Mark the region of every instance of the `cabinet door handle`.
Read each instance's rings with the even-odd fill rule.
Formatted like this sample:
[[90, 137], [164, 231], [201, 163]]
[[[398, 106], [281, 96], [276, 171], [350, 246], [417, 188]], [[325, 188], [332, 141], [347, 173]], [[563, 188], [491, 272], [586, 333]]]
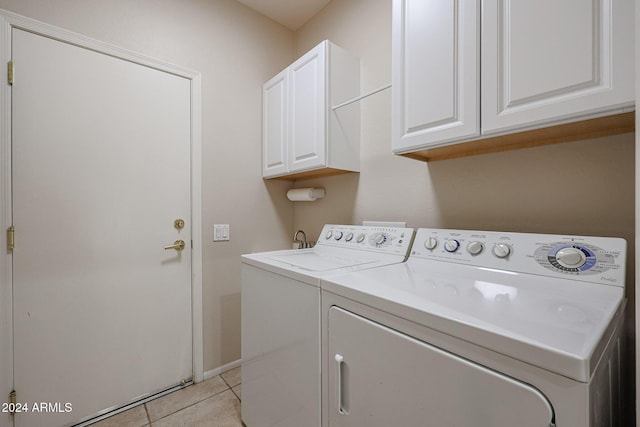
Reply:
[[346, 384], [347, 376], [344, 371], [346, 365], [344, 361], [344, 357], [340, 354], [336, 354], [334, 358], [335, 358], [337, 371], [336, 370], [337, 386], [337, 410], [340, 415], [348, 415], [348, 410], [346, 400]]

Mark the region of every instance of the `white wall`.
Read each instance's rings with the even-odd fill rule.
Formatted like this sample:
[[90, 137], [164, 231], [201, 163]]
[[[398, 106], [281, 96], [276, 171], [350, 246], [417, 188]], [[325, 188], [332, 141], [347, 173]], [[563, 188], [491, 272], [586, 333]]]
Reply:
[[[390, 140], [390, 90], [362, 100], [361, 173], [295, 182], [296, 187], [324, 187], [328, 193], [324, 199], [314, 202], [297, 202], [294, 208], [294, 229], [304, 229], [314, 241], [324, 223], [359, 223], [363, 220], [406, 221], [410, 227], [433, 227], [610, 236], [623, 237], [628, 243], [627, 296], [632, 303], [635, 297], [635, 272], [634, 177], [635, 137], [631, 134], [427, 163], [391, 155]], [[334, 0], [295, 35], [296, 50], [298, 56], [326, 38], [350, 51], [361, 59], [361, 93], [390, 83], [391, 76], [391, 0]], [[630, 354], [634, 346], [634, 304], [630, 303], [629, 315]]]
[[[261, 84], [293, 60], [293, 35], [290, 31], [232, 0], [0, 0], [0, 8], [7, 10], [147, 55], [199, 71], [202, 75], [203, 256], [204, 370], [210, 370], [240, 358], [240, 253], [280, 248], [290, 246], [293, 215], [293, 205], [286, 200], [285, 194], [291, 183], [278, 181], [264, 182], [261, 177]], [[228, 223], [231, 227], [231, 242], [213, 244], [213, 223]]]

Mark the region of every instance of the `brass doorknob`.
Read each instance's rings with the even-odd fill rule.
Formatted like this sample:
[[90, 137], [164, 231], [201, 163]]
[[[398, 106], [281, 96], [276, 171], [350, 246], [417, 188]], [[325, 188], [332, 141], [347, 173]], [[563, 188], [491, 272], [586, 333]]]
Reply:
[[185, 242], [182, 240], [176, 240], [173, 245], [165, 246], [164, 249], [167, 250], [174, 249], [177, 251], [182, 251], [185, 247]]

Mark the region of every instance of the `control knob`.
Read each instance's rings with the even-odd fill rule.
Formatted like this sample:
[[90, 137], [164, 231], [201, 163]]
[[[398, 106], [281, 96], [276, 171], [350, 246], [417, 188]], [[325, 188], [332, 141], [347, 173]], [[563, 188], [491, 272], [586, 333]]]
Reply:
[[472, 255], [477, 255], [479, 254], [483, 251], [484, 247], [482, 243], [478, 241], [471, 241], [467, 246], [467, 251]]
[[345, 241], [349, 242], [353, 240], [354, 234], [352, 232], [348, 232], [345, 236]]
[[558, 263], [564, 267], [571, 268], [578, 268], [585, 264], [586, 260], [585, 254], [578, 248], [569, 247], [559, 250], [556, 254], [556, 259]]
[[494, 245], [493, 249], [493, 253], [496, 257], [501, 258], [505, 258], [510, 255], [511, 250], [510, 246], [506, 244], [502, 243], [499, 243]]
[[436, 248], [438, 244], [438, 240], [434, 237], [429, 237], [424, 243], [425, 248], [429, 249], [427, 250], [432, 250]]
[[362, 243], [365, 239], [366, 235], [364, 233], [360, 233], [357, 237], [356, 242], [358, 243]]
[[327, 240], [331, 238], [333, 234], [331, 230], [329, 230], [325, 235], [325, 239]]
[[445, 250], [450, 253], [453, 253], [457, 251], [460, 246], [460, 244], [458, 240], [452, 239], [450, 239], [445, 241], [444, 246]]
[[370, 240], [375, 246], [379, 246], [383, 244], [387, 241], [387, 237], [385, 233], [380, 232], [373, 235]]
[[339, 241], [343, 236], [343, 232], [339, 231], [335, 233], [335, 237], [334, 237], [336, 241]]

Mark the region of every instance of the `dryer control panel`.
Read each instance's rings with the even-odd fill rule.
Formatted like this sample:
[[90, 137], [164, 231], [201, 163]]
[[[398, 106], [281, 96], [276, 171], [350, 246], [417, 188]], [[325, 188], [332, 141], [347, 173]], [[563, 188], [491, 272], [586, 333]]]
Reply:
[[569, 278], [575, 280], [620, 286], [625, 287], [626, 240], [619, 238], [540, 234], [440, 229], [418, 229], [410, 256], [439, 261], [451, 262], [523, 273]]
[[325, 245], [330, 246], [374, 251], [403, 255], [407, 256], [414, 236], [414, 229], [410, 228], [382, 227], [349, 225], [338, 225], [328, 224], [324, 226], [318, 240], [317, 245]]

